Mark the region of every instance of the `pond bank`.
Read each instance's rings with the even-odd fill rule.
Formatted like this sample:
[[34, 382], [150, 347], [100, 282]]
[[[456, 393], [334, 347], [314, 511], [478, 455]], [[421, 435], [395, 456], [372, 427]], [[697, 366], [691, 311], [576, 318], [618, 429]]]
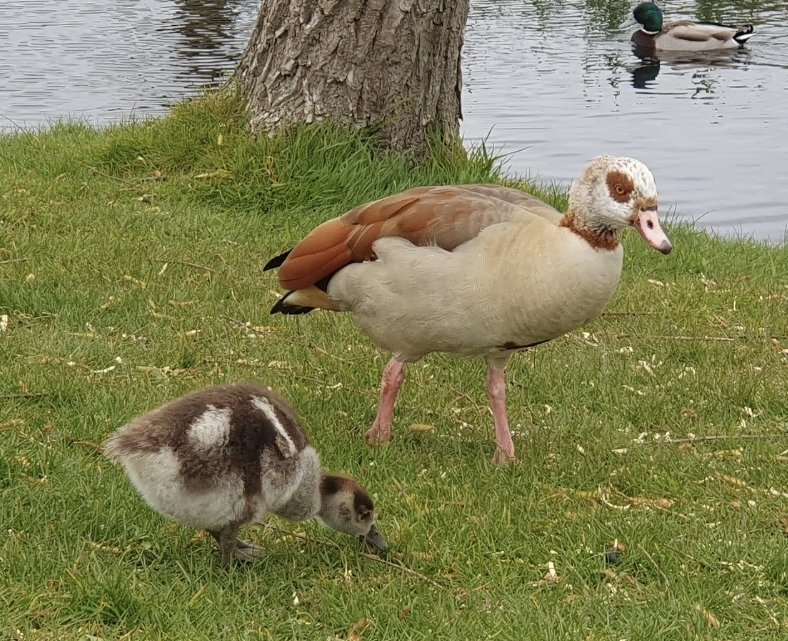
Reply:
[[[785, 502], [785, 400], [788, 389], [786, 321], [788, 250], [742, 242], [720, 241], [681, 225], [667, 225], [675, 251], [664, 257], [627, 233], [624, 278], [605, 315], [585, 328], [513, 359], [508, 370], [510, 418], [521, 463], [504, 470], [489, 465], [491, 425], [478, 362], [431, 357], [411, 369], [389, 447], [369, 448], [361, 437], [375, 414], [380, 372], [386, 360], [345, 315], [317, 313], [290, 319], [268, 315], [279, 288], [262, 266], [319, 222], [362, 202], [415, 185], [498, 180], [501, 174], [486, 156], [443, 151], [416, 169], [381, 155], [362, 138], [322, 126], [256, 142], [245, 133], [243, 110], [234, 102], [215, 96], [177, 107], [169, 118], [99, 131], [75, 124], [0, 138], [0, 523], [0, 637], [46, 641], [94, 638], [252, 638], [345, 639], [456, 639], [657, 638], [668, 641], [722, 634], [731, 641], [779, 637], [786, 627]], [[312, 523], [248, 529], [247, 536], [267, 551], [259, 563], [224, 574], [217, 565], [210, 536], [166, 522], [143, 504], [122, 473], [97, 454], [97, 443], [127, 420], [191, 389], [237, 380], [263, 381], [292, 400], [328, 468], [361, 477], [381, 510], [380, 526], [392, 546], [391, 564], [375, 562], [347, 540]], [[550, 196], [562, 207], [563, 193]]]

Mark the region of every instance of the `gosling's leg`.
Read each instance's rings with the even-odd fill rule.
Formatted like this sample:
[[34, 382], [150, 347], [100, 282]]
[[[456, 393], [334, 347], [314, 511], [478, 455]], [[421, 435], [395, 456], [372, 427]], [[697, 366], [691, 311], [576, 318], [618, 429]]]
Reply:
[[243, 562], [249, 562], [253, 560], [262, 553], [262, 549], [246, 541], [237, 538], [241, 523], [233, 523], [218, 531], [208, 530], [209, 534], [216, 540], [219, 545], [219, 552], [222, 563], [222, 567], [226, 569], [232, 556]]

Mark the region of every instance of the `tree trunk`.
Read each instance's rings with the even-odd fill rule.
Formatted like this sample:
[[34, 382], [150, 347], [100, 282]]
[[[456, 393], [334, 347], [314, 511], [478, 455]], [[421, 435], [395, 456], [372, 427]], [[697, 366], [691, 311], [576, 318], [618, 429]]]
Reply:
[[298, 123], [328, 120], [353, 127], [373, 130], [384, 147], [397, 151], [412, 151], [418, 156], [424, 151], [427, 134], [432, 128], [445, 137], [458, 136], [461, 113], [461, 72], [460, 57], [470, 0], [263, 0], [256, 26], [238, 66], [237, 77], [251, 110], [251, 125], [254, 132], [269, 132]]

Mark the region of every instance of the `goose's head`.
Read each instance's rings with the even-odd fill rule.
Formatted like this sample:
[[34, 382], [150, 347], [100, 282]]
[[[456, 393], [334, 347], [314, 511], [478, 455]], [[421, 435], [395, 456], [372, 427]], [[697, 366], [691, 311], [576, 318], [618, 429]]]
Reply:
[[642, 2], [635, 7], [633, 14], [636, 21], [642, 25], [643, 32], [651, 33], [656, 33], [660, 32], [663, 26], [663, 15], [659, 7], [654, 2]]
[[376, 523], [377, 516], [372, 499], [363, 487], [354, 480], [344, 477], [327, 475], [322, 478], [320, 486], [321, 504], [318, 519], [329, 528], [347, 534], [365, 542], [377, 552], [386, 552], [388, 548], [387, 542], [377, 528]]
[[586, 231], [601, 237], [610, 236], [617, 239], [618, 231], [627, 227], [634, 227], [648, 244], [664, 254], [669, 254], [673, 246], [661, 228], [657, 211], [658, 201], [655, 181], [649, 169], [640, 161], [627, 157], [599, 156], [588, 165], [579, 181], [575, 182], [570, 191], [568, 215], [575, 216], [574, 226], [581, 232]]

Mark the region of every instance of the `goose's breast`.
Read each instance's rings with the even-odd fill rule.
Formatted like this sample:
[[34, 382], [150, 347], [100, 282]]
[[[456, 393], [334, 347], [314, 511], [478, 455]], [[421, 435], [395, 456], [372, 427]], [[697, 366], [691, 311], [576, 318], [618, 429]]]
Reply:
[[499, 305], [502, 323], [513, 338], [512, 342], [525, 345], [557, 337], [582, 325], [601, 314], [617, 288], [620, 279], [623, 253], [620, 246], [613, 250], [598, 250], [591, 247], [586, 241], [567, 229], [560, 228], [551, 230], [540, 230], [525, 237], [513, 237], [510, 241], [512, 254], [519, 248], [518, 259], [500, 267], [494, 277], [497, 282], [506, 284], [502, 291]]
[[355, 320], [377, 345], [412, 361], [430, 352], [439, 351], [470, 356], [484, 353], [507, 344], [526, 345], [554, 338], [597, 315], [615, 290], [621, 271], [621, 250], [599, 253], [568, 230], [547, 223], [526, 227], [511, 222], [488, 227], [475, 239], [450, 252], [434, 247], [417, 247], [401, 239], [382, 239], [374, 245], [378, 261], [352, 265], [344, 269], [331, 282], [328, 293], [354, 315]]

